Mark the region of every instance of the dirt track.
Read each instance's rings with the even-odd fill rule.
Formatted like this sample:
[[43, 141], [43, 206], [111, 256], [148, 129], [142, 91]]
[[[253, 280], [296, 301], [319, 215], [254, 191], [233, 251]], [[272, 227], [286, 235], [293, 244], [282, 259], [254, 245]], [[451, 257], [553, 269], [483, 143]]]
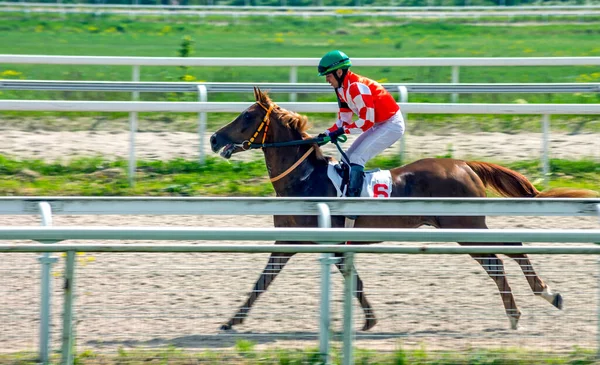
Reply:
[[[266, 294], [261, 297], [246, 323], [225, 334], [218, 330], [244, 300], [267, 260], [267, 255], [180, 254], [162, 255], [132, 254], [82, 254], [77, 259], [77, 322], [78, 348], [112, 351], [119, 347], [161, 346], [171, 344], [188, 349], [230, 348], [241, 334], [263, 346], [317, 346], [319, 265], [316, 254], [294, 257]], [[357, 266], [368, 296], [380, 321], [372, 331], [359, 334], [359, 346], [391, 351], [401, 343], [406, 347], [418, 347], [422, 342], [427, 349], [452, 349], [474, 347], [530, 347], [550, 351], [567, 351], [576, 346], [595, 348], [597, 293], [597, 260], [590, 256], [534, 256], [532, 260], [537, 272], [553, 288], [565, 295], [565, 311], [559, 311], [539, 297], [533, 296], [519, 267], [511, 260], [505, 259], [509, 279], [523, 313], [520, 331], [510, 330], [496, 287], [478, 264], [468, 256], [426, 256], [358, 255]], [[37, 348], [39, 299], [39, 255], [9, 254], [0, 261], [0, 352]], [[32, 133], [8, 131], [0, 142], [0, 152], [19, 157], [42, 157], [49, 160], [85, 155], [127, 156], [127, 133]], [[534, 158], [540, 154], [541, 138], [538, 134], [514, 135], [479, 134], [467, 136], [408, 136], [406, 150], [412, 157], [443, 155], [451, 143], [455, 157], [500, 160]], [[272, 226], [270, 217], [209, 216], [79, 217], [57, 216], [54, 225], [262, 227]], [[139, 133], [137, 158], [193, 157], [197, 155], [197, 137], [192, 133]], [[538, 217], [497, 217], [489, 220], [489, 226], [495, 228], [599, 228], [598, 218]], [[554, 134], [551, 143], [553, 157], [597, 157], [600, 152], [600, 138], [596, 135], [567, 136]], [[61, 304], [62, 259], [54, 270], [54, 347], [59, 343]], [[334, 328], [341, 331], [341, 276], [336, 273], [334, 277]], [[0, 225], [40, 225], [36, 217], [5, 217], [0, 217]], [[355, 306], [358, 329], [363, 317], [359, 307]]]
[[[450, 152], [455, 158], [466, 159], [478, 159], [497, 161], [509, 161], [540, 158], [542, 149], [542, 133], [524, 133], [515, 135], [500, 133], [483, 133], [465, 134], [455, 133], [446, 135], [427, 134], [422, 136], [407, 134], [405, 150], [409, 159], [444, 155]], [[129, 154], [129, 133], [123, 131], [117, 132], [27, 132], [10, 130], [2, 132], [3, 137], [0, 141], [0, 153], [20, 158], [29, 158], [33, 157], [51, 161], [59, 159], [67, 160], [75, 156], [103, 156], [107, 158], [127, 158]], [[199, 140], [197, 134], [179, 132], [151, 133], [136, 133], [136, 155], [138, 159], [171, 159], [177, 157], [193, 159], [199, 155]], [[556, 158], [600, 158], [600, 135], [585, 133], [572, 135], [558, 132], [550, 135], [550, 156]], [[235, 155], [233, 159], [261, 158], [260, 152], [253, 152]], [[207, 133], [204, 137], [204, 153], [208, 155], [210, 151]], [[398, 143], [384, 153], [398, 153], [400, 147]], [[335, 154], [334, 147], [330, 144], [323, 149], [328, 153]]]
[[[225, 348], [232, 346], [240, 335], [258, 342], [259, 346], [317, 346], [319, 266], [316, 255], [302, 255], [293, 258], [268, 291], [259, 301], [246, 323], [227, 334], [218, 330], [244, 300], [267, 260], [265, 254], [81, 254], [77, 260], [77, 333], [80, 347], [112, 352], [119, 347], [153, 347], [171, 344], [188, 349]], [[595, 346], [597, 286], [597, 259], [590, 256], [534, 256], [532, 260], [537, 272], [552, 288], [560, 290], [565, 297], [565, 310], [559, 311], [542, 299], [531, 294], [525, 278], [514, 261], [506, 259], [507, 274], [523, 314], [520, 322], [523, 328], [517, 331], [510, 330], [496, 287], [478, 264], [467, 256], [358, 255], [357, 265], [369, 298], [380, 321], [372, 331], [359, 333], [361, 347], [393, 350], [400, 343], [409, 348], [425, 343], [426, 349], [452, 349], [472, 347], [522, 346], [551, 351], [568, 351], [576, 345], [591, 348]], [[4, 352], [36, 347], [39, 273], [38, 255], [10, 254], [1, 261], [2, 278], [0, 347]], [[271, 222], [269, 217], [248, 216], [241, 220], [239, 216], [111, 217], [80, 217], [56, 216], [54, 225], [62, 225], [268, 227]], [[509, 218], [490, 218], [490, 227], [537, 228], [549, 227], [598, 229], [597, 218]], [[54, 344], [59, 344], [62, 263], [54, 269]], [[341, 275], [334, 273], [334, 328], [341, 331]], [[39, 225], [34, 217], [3, 217], [0, 225]], [[360, 329], [363, 313], [355, 304], [356, 327]]]

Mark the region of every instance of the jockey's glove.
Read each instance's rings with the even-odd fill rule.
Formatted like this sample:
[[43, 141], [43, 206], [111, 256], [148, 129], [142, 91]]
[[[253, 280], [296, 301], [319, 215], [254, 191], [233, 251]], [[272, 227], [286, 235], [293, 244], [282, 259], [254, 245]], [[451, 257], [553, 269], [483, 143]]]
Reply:
[[345, 134], [344, 129], [342, 128], [338, 128], [337, 130], [328, 133], [330, 138], [331, 138], [331, 141], [334, 142], [336, 141], [338, 137], [344, 134]]

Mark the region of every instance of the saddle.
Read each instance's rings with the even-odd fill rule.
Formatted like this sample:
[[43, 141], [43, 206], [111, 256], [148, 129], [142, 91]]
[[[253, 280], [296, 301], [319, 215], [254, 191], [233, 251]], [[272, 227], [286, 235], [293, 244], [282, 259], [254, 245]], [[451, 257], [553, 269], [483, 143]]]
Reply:
[[[361, 197], [382, 198], [388, 198], [391, 196], [392, 188], [392, 180], [390, 170], [385, 170], [375, 169], [366, 171], [365, 172], [365, 177]], [[350, 167], [345, 163], [342, 162], [338, 163], [330, 162], [328, 166], [328, 177], [337, 190], [337, 197], [345, 196], [348, 187]]]

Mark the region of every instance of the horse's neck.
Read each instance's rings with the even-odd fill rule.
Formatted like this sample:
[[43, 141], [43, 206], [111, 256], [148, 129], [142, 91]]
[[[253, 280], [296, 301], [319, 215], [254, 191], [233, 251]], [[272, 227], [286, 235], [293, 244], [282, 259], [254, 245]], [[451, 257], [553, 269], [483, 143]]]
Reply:
[[[273, 182], [273, 186], [278, 196], [327, 196], [324, 187], [330, 185], [326, 175], [326, 169], [320, 168], [314, 164], [313, 160], [310, 156], [305, 159], [295, 168], [286, 175], [277, 181]], [[283, 173], [300, 160], [310, 147], [306, 144], [301, 146], [270, 148], [264, 149], [265, 160], [270, 179], [276, 178]], [[321, 170], [325, 171], [324, 175]]]

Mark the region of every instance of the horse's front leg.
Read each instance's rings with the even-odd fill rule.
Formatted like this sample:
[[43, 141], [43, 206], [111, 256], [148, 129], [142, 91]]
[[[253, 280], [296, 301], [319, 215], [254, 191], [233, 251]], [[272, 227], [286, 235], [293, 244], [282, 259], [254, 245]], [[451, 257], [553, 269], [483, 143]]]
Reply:
[[[254, 303], [262, 293], [264, 293], [289, 260], [295, 253], [271, 253], [268, 263], [262, 272], [247, 300], [239, 309], [237, 313], [225, 324], [221, 325], [221, 330], [228, 330], [232, 328], [232, 326], [243, 323], [244, 319], [248, 316], [248, 313]], [[280, 244], [282, 242], [276, 242], [276, 244]]]
[[[376, 325], [377, 321], [376, 317], [372, 308], [364, 293], [363, 288], [363, 283], [355, 268], [354, 272], [356, 273], [355, 278], [356, 278], [355, 293], [356, 298], [359, 300], [362, 309], [363, 309], [365, 317], [365, 323], [362, 328], [363, 331], [367, 331]], [[342, 274], [343, 272], [345, 262], [344, 258], [343, 253], [337, 253], [334, 255], [340, 259], [336, 264], [336, 265]]]

